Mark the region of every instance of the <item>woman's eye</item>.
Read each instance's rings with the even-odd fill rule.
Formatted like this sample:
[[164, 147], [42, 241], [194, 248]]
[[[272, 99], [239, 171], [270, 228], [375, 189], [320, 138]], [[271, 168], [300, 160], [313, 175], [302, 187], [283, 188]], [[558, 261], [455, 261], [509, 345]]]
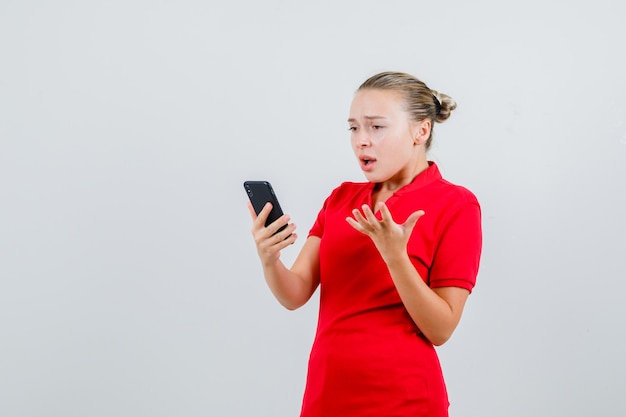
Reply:
[[354, 126], [350, 126], [348, 129], [348, 130], [353, 132], [356, 131], [356, 127]]
[[383, 126], [377, 125], [373, 125], [372, 127], [374, 130], [378, 130], [382, 128], [383, 128]]

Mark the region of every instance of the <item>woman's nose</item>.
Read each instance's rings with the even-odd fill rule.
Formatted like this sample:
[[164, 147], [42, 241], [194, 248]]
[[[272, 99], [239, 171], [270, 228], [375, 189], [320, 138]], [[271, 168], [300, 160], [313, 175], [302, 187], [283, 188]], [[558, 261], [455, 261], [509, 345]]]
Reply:
[[369, 135], [363, 130], [362, 130], [356, 134], [356, 143], [357, 147], [365, 147], [370, 145], [371, 141]]

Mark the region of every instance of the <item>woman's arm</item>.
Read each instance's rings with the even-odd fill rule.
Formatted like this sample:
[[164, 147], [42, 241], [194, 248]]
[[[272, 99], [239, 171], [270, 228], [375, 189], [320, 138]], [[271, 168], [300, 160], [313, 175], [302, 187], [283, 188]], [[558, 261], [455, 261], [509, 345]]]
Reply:
[[469, 294], [468, 290], [455, 287], [446, 287], [431, 289], [424, 281], [411, 262], [406, 249], [408, 240], [415, 225], [424, 212], [420, 210], [410, 215], [404, 224], [400, 225], [394, 222], [386, 205], [382, 203], [379, 207], [382, 216], [380, 222], [375, 216], [371, 209], [367, 206], [362, 207], [363, 213], [355, 209], [353, 213], [354, 217], [346, 219], [355, 229], [369, 236], [376, 246], [387, 266], [396, 288], [405, 307], [413, 320], [423, 334], [435, 345], [441, 345], [449, 339], [460, 320], [464, 306]]
[[428, 340], [435, 345], [440, 346], [449, 339], [460, 321], [464, 306], [469, 295], [469, 290], [457, 287], [444, 287], [431, 289], [424, 281], [411, 262], [405, 250], [404, 257], [392, 258], [385, 260], [397, 290], [404, 305], [413, 320]]
[[[265, 222], [271, 210], [271, 204], [267, 204], [257, 216], [249, 202], [248, 207], [253, 221], [252, 232], [267, 284], [279, 303], [289, 310], [297, 309], [306, 303], [315, 291], [319, 283], [319, 252], [320, 238], [309, 236], [290, 270], [280, 260], [280, 250], [294, 243], [297, 238], [294, 224], [289, 224], [289, 216], [285, 215], [266, 227]], [[284, 230], [274, 235], [277, 230], [284, 225], [288, 225]]]

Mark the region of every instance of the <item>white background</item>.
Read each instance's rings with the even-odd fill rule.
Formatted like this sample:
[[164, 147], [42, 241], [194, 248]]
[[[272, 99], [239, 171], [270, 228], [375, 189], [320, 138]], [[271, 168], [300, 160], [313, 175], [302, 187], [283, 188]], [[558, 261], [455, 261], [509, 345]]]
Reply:
[[[472, 189], [483, 207], [484, 250], [478, 282], [455, 336], [439, 350], [449, 390], [452, 417], [626, 415], [624, 390], [626, 229], [626, 75], [624, 9], [620, 1], [318, 1], [314, 2], [262, 1], [0, 1], [0, 416], [296, 416], [299, 411], [308, 355], [316, 324], [317, 296], [296, 313], [280, 308], [264, 284], [250, 231], [243, 180], [268, 179], [304, 237], [328, 192], [344, 180], [364, 180], [350, 151], [346, 120], [353, 92], [364, 79], [384, 69], [410, 72], [458, 101], [459, 106], [447, 123], [437, 126], [431, 156], [447, 179]], [[303, 242], [302, 238], [282, 255], [291, 264]]]

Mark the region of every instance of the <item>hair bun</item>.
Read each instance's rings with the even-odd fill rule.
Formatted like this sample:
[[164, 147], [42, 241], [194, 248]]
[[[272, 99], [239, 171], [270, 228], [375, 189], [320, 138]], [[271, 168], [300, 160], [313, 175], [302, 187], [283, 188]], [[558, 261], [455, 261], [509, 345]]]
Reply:
[[[443, 93], [439, 93], [439, 92], [435, 90], [431, 90], [434, 98], [435, 106], [437, 106], [437, 114], [434, 122], [442, 122], [448, 119], [452, 110], [456, 109], [457, 105], [455, 101], [449, 96]], [[439, 106], [436, 105], [439, 104]]]
[[440, 101], [436, 95], [433, 95], [433, 98], [435, 103], [436, 109], [436, 113], [437, 115], [441, 112], [442, 106]]

